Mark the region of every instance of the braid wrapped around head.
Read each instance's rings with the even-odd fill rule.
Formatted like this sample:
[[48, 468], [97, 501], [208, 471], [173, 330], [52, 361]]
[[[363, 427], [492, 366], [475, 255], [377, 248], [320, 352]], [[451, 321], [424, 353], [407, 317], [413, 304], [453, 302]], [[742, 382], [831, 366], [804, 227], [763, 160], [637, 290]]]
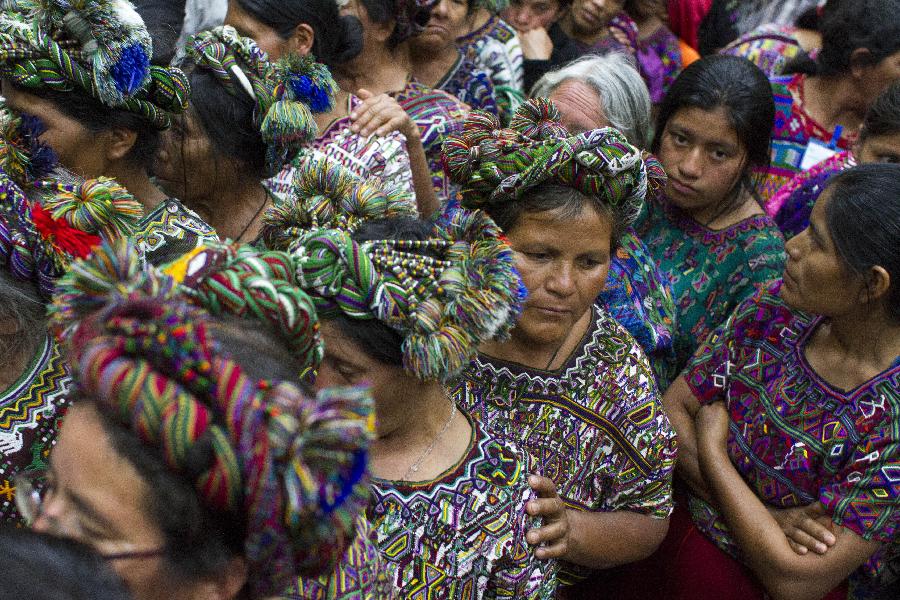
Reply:
[[299, 284], [311, 295], [322, 318], [343, 314], [353, 319], [378, 319], [404, 336], [402, 347], [404, 368], [422, 379], [448, 380], [466, 365], [482, 341], [507, 335], [520, 311], [525, 290], [513, 265], [512, 251], [491, 219], [481, 211], [454, 210], [435, 225], [428, 240], [376, 240], [356, 243], [348, 232], [336, 229], [310, 231], [300, 236], [293, 245]]
[[50, 179], [36, 181], [28, 187], [30, 197], [0, 169], [0, 265], [5, 265], [16, 279], [35, 281], [42, 295], [47, 299], [52, 294], [57, 279], [67, 271], [73, 259], [86, 257], [104, 240], [130, 235], [142, 215], [142, 206], [112, 179], [102, 178], [66, 184]]
[[659, 188], [665, 181], [664, 171], [656, 159], [628, 143], [624, 135], [612, 128], [597, 129], [573, 136], [561, 125], [558, 111], [547, 99], [535, 98], [518, 107], [509, 129], [502, 129], [495, 116], [475, 110], [470, 114], [461, 133], [449, 136], [443, 146], [443, 161], [449, 178], [462, 186], [462, 205], [477, 208], [518, 200], [532, 188], [547, 183], [570, 187], [588, 196], [598, 197], [616, 209], [622, 216], [624, 224], [630, 225], [637, 216], [648, 190]]
[[108, 107], [125, 110], [142, 116], [160, 130], [170, 126], [170, 114], [182, 112], [186, 109], [189, 92], [187, 80], [179, 69], [151, 66], [152, 42], [149, 33], [139, 15], [128, 0], [40, 0], [0, 13], [0, 77], [26, 89], [66, 92], [79, 89]]
[[252, 39], [240, 36], [232, 26], [221, 26], [212, 30], [201, 32], [194, 36], [188, 48], [188, 55], [199, 68], [212, 72], [230, 95], [237, 96], [250, 96], [255, 103], [254, 118], [267, 148], [267, 165], [274, 171], [291, 162], [303, 147], [315, 139], [317, 128], [313, 114], [332, 110], [337, 86], [327, 68], [310, 57], [289, 56], [273, 64]]
[[366, 221], [397, 216], [417, 216], [417, 207], [405, 197], [383, 193], [379, 179], [364, 181], [358, 178], [342, 165], [325, 157], [305, 157], [294, 171], [291, 190], [287, 198], [266, 211], [261, 235], [267, 248], [286, 251], [295, 238], [310, 229], [333, 228], [353, 232]]
[[366, 473], [367, 449], [371, 434], [371, 402], [367, 393], [358, 389], [331, 390], [312, 400], [290, 383], [274, 385], [251, 379], [238, 364], [223, 355], [212, 338], [204, 311], [181, 302], [134, 297], [114, 300], [96, 314], [79, 323], [71, 340], [74, 383], [103, 411], [156, 451], [171, 470], [192, 483], [202, 503], [214, 514], [232, 515], [247, 524], [243, 551], [250, 564], [250, 583], [257, 598], [281, 592], [297, 574], [316, 574], [334, 565], [354, 536], [354, 518], [365, 508], [369, 495]]

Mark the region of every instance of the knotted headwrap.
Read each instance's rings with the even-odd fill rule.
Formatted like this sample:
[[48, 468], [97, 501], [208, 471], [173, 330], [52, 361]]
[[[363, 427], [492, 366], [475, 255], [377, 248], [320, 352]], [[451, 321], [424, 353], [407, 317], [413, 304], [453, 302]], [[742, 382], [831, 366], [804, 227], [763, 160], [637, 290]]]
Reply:
[[252, 39], [240, 36], [232, 26], [221, 26], [196, 34], [188, 48], [188, 56], [199, 67], [213, 73], [228, 93], [234, 96], [250, 96], [255, 103], [254, 120], [267, 146], [267, 164], [274, 172], [293, 160], [302, 147], [315, 139], [317, 128], [313, 114], [332, 110], [337, 86], [327, 68], [310, 56], [302, 57], [290, 55], [273, 64]]
[[[369, 494], [366, 476], [366, 453], [371, 433], [371, 403], [367, 392], [360, 389], [329, 390], [312, 400], [290, 383], [274, 385], [249, 379], [238, 364], [222, 356], [209, 334], [202, 311], [182, 303], [135, 299], [112, 304], [78, 326], [72, 342], [75, 384], [108, 414], [158, 453], [172, 471], [191, 480], [202, 503], [214, 512], [242, 515], [248, 526], [243, 550], [250, 565], [250, 584], [258, 598], [282, 591], [297, 574], [315, 574], [332, 567], [354, 535], [354, 517], [364, 509]], [[210, 461], [200, 468], [195, 461], [207, 451]]]
[[13, 276], [24, 281], [34, 281], [44, 298], [49, 298], [59, 277], [65, 273], [73, 259], [87, 257], [104, 239], [114, 239], [130, 234], [142, 215], [141, 205], [112, 179], [102, 178], [66, 184], [50, 179], [34, 181], [29, 188], [29, 196], [0, 169], [0, 266], [6, 267]]
[[537, 186], [547, 183], [570, 187], [588, 196], [598, 197], [619, 212], [625, 225], [630, 225], [638, 215], [648, 189], [655, 189], [665, 182], [665, 174], [657, 160], [629, 144], [623, 134], [612, 128], [597, 129], [573, 136], [561, 125], [559, 111], [546, 98], [531, 99], [518, 108], [508, 129], [502, 129], [496, 117], [481, 111], [473, 111], [467, 119], [462, 133], [448, 137], [443, 146], [443, 163], [451, 180], [462, 185], [462, 206], [477, 208], [515, 201]]
[[369, 220], [403, 216], [417, 217], [417, 207], [405, 196], [387, 194], [383, 191], [379, 179], [362, 181], [340, 164], [324, 157], [307, 157], [295, 169], [290, 193], [286, 199], [267, 210], [261, 235], [266, 248], [278, 250], [287, 250], [292, 242], [304, 232], [319, 228], [333, 228], [352, 232]]
[[16, 10], [6, 10], [0, 13], [0, 77], [28, 89], [67, 92], [81, 90], [108, 107], [125, 110], [142, 116], [160, 130], [170, 126], [170, 114], [185, 111], [189, 94], [187, 81], [181, 70], [149, 65], [152, 49], [151, 38], [141, 18], [128, 0], [44, 0], [29, 2], [16, 3]]
[[403, 364], [406, 370], [423, 379], [447, 380], [466, 365], [482, 341], [506, 336], [520, 311], [525, 292], [513, 262], [512, 251], [491, 219], [481, 211], [458, 210], [448, 212], [433, 228], [431, 237], [423, 241], [387, 239], [356, 243], [348, 232], [335, 229], [309, 231], [298, 238], [291, 248], [296, 260], [298, 283], [312, 296], [321, 319], [343, 314], [354, 319], [378, 319], [403, 335]]

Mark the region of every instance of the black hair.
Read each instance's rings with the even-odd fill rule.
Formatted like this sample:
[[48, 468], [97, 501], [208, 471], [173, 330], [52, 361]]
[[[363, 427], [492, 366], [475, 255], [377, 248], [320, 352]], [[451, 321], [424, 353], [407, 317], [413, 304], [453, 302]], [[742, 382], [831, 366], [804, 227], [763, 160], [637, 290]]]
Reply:
[[94, 134], [115, 129], [125, 129], [136, 133], [135, 141], [125, 158], [129, 165], [150, 171], [161, 141], [160, 131], [147, 119], [137, 114], [121, 109], [110, 108], [80, 89], [64, 92], [26, 88], [13, 84], [17, 89], [50, 101], [61, 113], [78, 122]]
[[895, 82], [877, 98], [868, 111], [864, 119], [862, 128], [858, 140], [862, 142], [872, 137], [886, 136], [900, 133], [900, 82]]
[[900, 12], [900, 0], [852, 0], [854, 1], [829, 2], [819, 22], [819, 30], [822, 36], [822, 47], [815, 60], [805, 54], [787, 65], [786, 72], [825, 76], [841, 75], [849, 72], [853, 64], [853, 52], [862, 47], [870, 51], [865, 64], [873, 66], [900, 50], [900, 21], [897, 17]]
[[99, 555], [86, 545], [75, 540], [62, 538], [28, 529], [6, 525], [0, 531], [0, 545], [4, 549], [0, 554], [0, 570], [4, 575], [3, 589], [5, 597], [35, 600], [126, 600], [131, 597], [123, 583]]
[[542, 184], [526, 192], [519, 201], [487, 205], [483, 209], [495, 222], [501, 230], [508, 233], [513, 230], [525, 213], [535, 213], [559, 210], [561, 219], [567, 220], [577, 217], [586, 205], [591, 206], [596, 212], [609, 220], [612, 226], [611, 251], [617, 247], [624, 227], [621, 211], [596, 196], [589, 196], [571, 187], [554, 184]]
[[[397, 331], [378, 319], [355, 319], [343, 314], [328, 320], [337, 326], [342, 335], [348, 338], [362, 348], [366, 355], [386, 365], [398, 367], [403, 366], [403, 354], [402, 345], [405, 338]], [[423, 220], [410, 217], [397, 217], [382, 219], [363, 224], [352, 236], [355, 242], [385, 239], [406, 240], [427, 240], [431, 234], [431, 225]]]
[[841, 258], [851, 271], [866, 278], [873, 267], [880, 266], [888, 272], [891, 284], [886, 299], [886, 309], [891, 319], [900, 323], [900, 253], [897, 242], [900, 238], [900, 165], [875, 163], [862, 165], [849, 169], [833, 177], [825, 189], [830, 191], [830, 199], [826, 207], [826, 221], [830, 236]]
[[659, 107], [652, 147], [653, 152], [658, 154], [668, 121], [680, 110], [686, 108], [696, 108], [707, 111], [723, 108], [737, 137], [747, 154], [747, 163], [737, 183], [732, 190], [730, 196], [713, 220], [737, 208], [744, 191], [748, 192], [759, 202], [758, 177], [753, 176], [753, 168], [764, 169], [770, 164], [771, 133], [775, 116], [774, 98], [770, 82], [762, 71], [747, 59], [726, 55], [713, 55], [694, 62], [680, 74], [669, 90]]
[[[396, 21], [400, 14], [398, 4], [395, 0], [360, 0], [367, 13], [370, 20], [377, 24], [384, 24], [392, 20]], [[418, 8], [414, 0], [404, 0], [404, 3], [413, 5], [410, 9], [410, 17], [416, 26], [424, 28], [429, 21], [431, 12], [430, 8]], [[395, 26], [386, 43], [389, 50], [393, 51], [405, 40], [408, 33]]]
[[337, 65], [345, 63], [359, 55], [363, 47], [363, 38], [362, 25], [357, 18], [350, 16], [340, 16], [337, 4], [332, 0], [236, 0], [237, 4], [255, 19], [274, 29], [284, 39], [288, 39], [299, 24], [307, 24], [312, 28], [314, 35], [312, 52], [318, 61], [332, 68]]

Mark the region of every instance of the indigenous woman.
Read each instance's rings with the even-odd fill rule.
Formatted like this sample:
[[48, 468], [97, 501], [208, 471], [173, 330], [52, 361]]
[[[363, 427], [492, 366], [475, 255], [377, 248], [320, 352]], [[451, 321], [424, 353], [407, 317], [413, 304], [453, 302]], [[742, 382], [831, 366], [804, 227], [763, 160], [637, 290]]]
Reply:
[[412, 74], [420, 82], [453, 95], [473, 109], [484, 110], [493, 114], [498, 114], [497, 102], [494, 93], [494, 86], [488, 74], [463, 55], [456, 44], [456, 39], [462, 31], [470, 14], [475, 8], [472, 0], [441, 0], [431, 9], [430, 18], [424, 30], [410, 39], [410, 57], [412, 61]]
[[793, 176], [839, 151], [849, 150], [866, 113], [874, 100], [892, 83], [900, 78], [900, 21], [896, 17], [900, 9], [900, 0], [862, 0], [842, 2], [827, 12], [822, 23], [822, 48], [815, 58], [794, 64], [794, 74], [772, 78], [772, 84], [776, 106], [776, 117], [772, 134], [772, 165], [762, 165], [757, 171], [767, 178], [760, 194], [766, 201]]
[[854, 147], [851, 151], [841, 152], [810, 169], [798, 174], [773, 196], [766, 206], [767, 212], [772, 215], [787, 238], [795, 236], [808, 226], [811, 210], [828, 180], [838, 173], [857, 164], [879, 162], [900, 163], [900, 82], [894, 84], [875, 101], [867, 114]]
[[900, 296], [897, 285], [900, 263], [896, 240], [900, 234], [900, 165], [862, 165], [835, 176], [814, 207], [807, 230], [788, 241], [784, 280], [746, 300], [703, 344], [684, 373], [666, 392], [665, 403], [682, 443], [677, 466], [690, 488], [690, 516], [679, 514], [661, 553], [662, 580], [656, 592], [667, 598], [775, 598], [808, 599], [848, 597], [844, 580], [850, 577], [849, 598], [891, 597], [883, 587], [898, 558], [897, 533], [900, 522], [900, 486], [893, 475], [900, 467], [898, 436], [900, 429]]
[[624, 10], [635, 22], [638, 28], [637, 62], [648, 86], [653, 104], [659, 104], [683, 67], [681, 42], [664, 23], [666, 16], [666, 3], [659, 0], [626, 0]]
[[317, 387], [370, 381], [377, 411], [376, 438], [370, 454], [375, 498], [368, 511], [397, 598], [413, 597], [418, 593], [451, 597], [552, 598], [555, 590], [555, 563], [537, 560], [525, 537], [532, 520], [525, 511], [525, 503], [532, 495], [526, 481], [528, 465], [514, 448], [485, 433], [447, 394], [442, 384], [465, 365], [480, 342], [507, 332], [518, 311], [520, 284], [512, 265], [509, 249], [494, 225], [483, 213], [455, 210], [431, 224], [404, 216], [372, 221], [345, 220], [344, 229], [312, 229], [296, 237], [280, 236], [297, 258], [299, 282], [313, 298], [322, 321], [325, 357], [317, 377]]
[[679, 372], [701, 341], [759, 286], [778, 277], [784, 261], [783, 239], [777, 227], [758, 204], [752, 170], [768, 164], [769, 140], [766, 124], [773, 118], [773, 100], [768, 82], [760, 70], [745, 60], [728, 56], [711, 56], [694, 63], [681, 74], [660, 107], [653, 148], [669, 178], [664, 190], [648, 200], [635, 228], [671, 285], [676, 307], [675, 370]]
[[[329, 111], [315, 114], [319, 132], [318, 137], [312, 143], [314, 157], [326, 156], [338, 162], [362, 179], [379, 178], [391, 195], [403, 194], [411, 200], [416, 199], [416, 187], [425, 204], [436, 205], [431, 179], [418, 131], [413, 122], [397, 104], [385, 94], [374, 94], [369, 90], [337, 88], [334, 105]], [[225, 23], [234, 26], [241, 35], [252, 38], [274, 61], [286, 55], [313, 56], [334, 73], [361, 53], [363, 46], [362, 26], [356, 17], [340, 14], [334, 0], [230, 0]], [[266, 184], [281, 199], [289, 193], [293, 169], [286, 169]], [[370, 126], [364, 130], [354, 125], [363, 118]]]
[[[18, 494], [14, 480], [17, 475], [42, 469], [55, 442], [60, 420], [68, 405], [69, 374], [58, 347], [46, 334], [46, 305], [57, 278], [66, 271], [71, 260], [88, 255], [103, 237], [115, 237], [131, 233], [141, 215], [141, 206], [121, 187], [107, 179], [65, 184], [52, 179], [39, 179], [24, 189], [12, 181], [4, 170], [0, 170], [0, 354], [4, 358], [0, 362], [0, 522], [19, 522], [20, 516], [14, 505]], [[13, 147], [8, 141], [4, 148], [4, 168], [16, 167], [11, 159], [15, 155], [22, 172], [32, 171], [23, 146]], [[45, 151], [34, 147], [35, 154]]]
[[474, 3], [468, 12], [466, 31], [456, 39], [463, 55], [488, 73], [496, 92], [500, 113], [508, 119], [522, 99], [525, 91], [524, 80], [523, 54], [517, 31], [498, 15], [509, 3], [505, 0], [470, 0]]
[[[157, 161], [156, 172], [163, 187], [198, 213], [221, 237], [240, 242], [253, 241], [259, 233], [265, 209], [273, 204], [271, 194], [263, 183], [291, 162], [303, 146], [315, 138], [316, 127], [311, 111], [323, 111], [330, 107], [335, 84], [325, 67], [306, 58], [272, 64], [251, 38], [240, 37], [229, 25], [198, 34], [192, 39], [185, 64], [192, 91], [191, 105], [185, 116], [167, 133]], [[150, 256], [151, 262], [160, 262], [156, 256]]]
[[521, 445], [536, 460], [537, 474], [529, 480], [541, 498], [528, 504], [529, 514], [546, 516], [551, 522], [528, 536], [540, 559], [559, 558], [565, 561], [559, 581], [570, 584], [594, 570], [640, 559], [651, 553], [663, 538], [671, 508], [671, 482], [676, 440], [660, 404], [653, 372], [641, 348], [622, 326], [594, 303], [604, 284], [620, 232], [634, 217], [652, 180], [663, 175], [614, 129], [598, 129], [573, 136], [559, 125], [551, 105], [539, 99], [520, 106], [511, 129], [499, 129], [498, 121], [483, 113], [473, 113], [462, 135], [451, 137], [445, 147], [447, 167], [463, 189], [463, 204], [486, 208], [508, 237], [528, 294], [522, 315], [507, 341], [484, 340], [477, 356], [450, 386], [458, 403], [496, 437]]
[[160, 131], [169, 127], [173, 115], [186, 109], [189, 85], [181, 70], [149, 65], [153, 45], [146, 29], [128, 0], [91, 0], [75, 3], [59, 0], [16, 4], [16, 11], [0, 12], [0, 76], [7, 107], [36, 125], [40, 140], [53, 150], [61, 166], [82, 178], [113, 177], [143, 205], [147, 221], [138, 228], [158, 230], [181, 241], [203, 235], [195, 225], [196, 219], [151, 182], [150, 171], [160, 140]]
[[280, 337], [253, 320], [212, 315], [186, 300], [175, 279], [154, 270], [140, 270], [134, 246], [119, 244], [78, 265], [62, 285], [55, 307], [55, 325], [66, 335], [78, 399], [69, 412], [47, 475], [50, 487], [46, 494], [27, 494], [21, 504], [39, 529], [81, 539], [110, 560], [137, 598], [263, 598], [281, 593], [299, 574], [314, 575], [331, 567], [355, 532], [354, 517], [368, 500], [365, 464], [370, 404], [361, 390], [331, 390], [311, 399], [298, 386], [299, 374], [319, 352], [310, 300], [293, 286], [265, 276], [267, 267], [292, 274], [289, 255], [274, 253], [252, 257], [243, 249], [229, 265], [227, 252], [215, 261], [191, 266], [184, 283], [194, 285], [193, 302], [220, 305], [250, 298], [260, 307], [266, 293], [257, 288], [267, 284], [274, 293], [265, 298], [293, 317], [293, 328]]

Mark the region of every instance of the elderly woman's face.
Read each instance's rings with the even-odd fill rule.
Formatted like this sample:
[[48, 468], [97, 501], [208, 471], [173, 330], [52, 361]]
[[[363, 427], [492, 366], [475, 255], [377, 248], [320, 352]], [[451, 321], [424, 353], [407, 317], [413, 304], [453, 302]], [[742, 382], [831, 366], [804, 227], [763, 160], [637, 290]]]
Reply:
[[579, 133], [610, 125], [603, 110], [602, 101], [599, 95], [590, 85], [574, 79], [567, 79], [550, 94], [550, 99], [560, 111], [562, 123], [570, 133]]

